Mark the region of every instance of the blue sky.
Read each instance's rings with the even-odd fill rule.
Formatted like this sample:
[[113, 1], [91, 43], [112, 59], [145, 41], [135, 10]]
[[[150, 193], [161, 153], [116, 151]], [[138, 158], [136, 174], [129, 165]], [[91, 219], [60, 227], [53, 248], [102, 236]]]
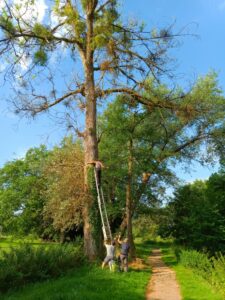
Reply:
[[[171, 53], [177, 60], [177, 74], [179, 74], [179, 83], [184, 84], [192, 81], [199, 75], [203, 75], [212, 69], [216, 70], [219, 74], [219, 82], [221, 87], [225, 90], [225, 0], [220, 0], [123, 0], [121, 8], [125, 17], [143, 20], [148, 27], [163, 27], [175, 22], [175, 31], [187, 26], [186, 31], [197, 35], [197, 37], [189, 36], [182, 38], [182, 43], [178, 49], [174, 49]], [[0, 97], [0, 138], [1, 142], [0, 155], [0, 167], [6, 162], [18, 157], [22, 157], [29, 148], [40, 145], [42, 143], [47, 144], [49, 148], [61, 140], [65, 133], [64, 129], [48, 115], [39, 116], [34, 120], [20, 119], [11, 112], [6, 102], [2, 101], [6, 96], [10, 97], [9, 90], [1, 86]], [[203, 179], [207, 177], [218, 168], [202, 168], [198, 164], [194, 164], [189, 174], [183, 171], [179, 168], [178, 172], [181, 178], [191, 181], [197, 178]], [[44, 0], [39, 0], [40, 4], [44, 4]], [[0, 62], [0, 70], [2, 63]]]

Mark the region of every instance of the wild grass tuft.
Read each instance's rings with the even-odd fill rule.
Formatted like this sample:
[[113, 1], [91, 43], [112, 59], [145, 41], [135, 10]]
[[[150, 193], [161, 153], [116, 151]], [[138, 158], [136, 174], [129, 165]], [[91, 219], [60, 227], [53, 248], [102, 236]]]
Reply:
[[27, 244], [22, 244], [20, 246], [2, 251], [0, 259], [0, 291], [4, 292], [10, 289], [19, 287], [31, 282], [40, 281], [60, 276], [69, 270], [79, 266], [83, 261], [83, 256], [79, 245], [55, 245], [50, 247], [42, 246], [37, 247]]
[[213, 286], [215, 287], [219, 290], [225, 295], [225, 258], [222, 254], [218, 254], [214, 257], [208, 257], [208, 255], [204, 253], [201, 253], [195, 250], [182, 250], [179, 255], [179, 258], [180, 264], [184, 266], [195, 270], [196, 273], [200, 275], [205, 279]]

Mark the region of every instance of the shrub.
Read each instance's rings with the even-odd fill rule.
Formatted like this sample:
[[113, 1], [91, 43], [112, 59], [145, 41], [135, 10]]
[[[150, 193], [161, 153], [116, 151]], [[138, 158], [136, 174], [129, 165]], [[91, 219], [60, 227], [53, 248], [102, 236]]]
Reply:
[[199, 251], [193, 250], [181, 250], [179, 254], [179, 259], [180, 263], [186, 267], [188, 267], [194, 269], [196, 273], [200, 275], [216, 288], [220, 290], [225, 296], [225, 258], [222, 254], [218, 254], [214, 257], [209, 258], [207, 254], [198, 252]]
[[186, 250], [182, 250], [180, 256], [180, 261], [182, 265], [195, 269], [198, 274], [205, 278], [209, 278], [210, 275], [211, 277], [212, 271], [212, 264], [210, 260], [207, 255], [208, 254], [201, 253], [195, 250], [190, 250], [192, 251]]
[[8, 251], [3, 251], [0, 258], [0, 290], [4, 292], [10, 289], [19, 287], [30, 282], [34, 282], [48, 279], [52, 277], [57, 277], [63, 274], [67, 271], [81, 264], [84, 259], [81, 251], [81, 247], [73, 244], [63, 245], [40, 246], [36, 247], [28, 244], [23, 244], [16, 248], [12, 248]]
[[224, 294], [225, 296], [225, 257], [221, 254], [217, 254], [217, 256], [212, 258], [213, 267], [212, 280], [212, 284], [217, 288], [221, 290]]
[[150, 239], [155, 239], [157, 236], [157, 232], [158, 226], [150, 216], [142, 214], [141, 216], [136, 219], [133, 220], [133, 233], [135, 237], [143, 237]]

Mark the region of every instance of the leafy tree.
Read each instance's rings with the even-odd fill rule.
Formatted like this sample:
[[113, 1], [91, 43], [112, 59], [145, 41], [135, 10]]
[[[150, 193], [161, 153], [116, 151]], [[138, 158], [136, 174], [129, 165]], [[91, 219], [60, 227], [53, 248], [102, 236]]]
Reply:
[[[147, 204], [155, 202], [156, 195], [160, 190], [155, 188], [159, 186], [160, 176], [167, 175], [167, 180], [171, 182], [172, 178], [171, 173], [162, 165], [152, 177], [152, 181], [151, 186], [146, 184], [150, 176], [148, 172], [150, 168], [150, 161], [148, 166], [146, 163], [150, 158], [149, 154], [150, 140], [148, 140], [148, 136], [146, 128], [147, 113], [144, 109], [141, 113], [139, 107], [135, 105], [131, 107], [122, 96], [121, 96], [108, 106], [101, 119], [100, 124], [100, 129], [102, 132], [100, 143], [100, 157], [106, 163], [107, 167], [104, 171], [104, 177], [106, 181], [104, 189], [108, 191], [110, 203], [109, 208], [109, 212], [113, 214], [113, 217], [120, 217], [124, 215], [124, 219], [120, 228], [122, 232], [127, 228], [127, 233], [129, 241], [131, 245], [131, 254], [134, 258], [135, 254], [132, 231], [132, 217], [138, 206], [140, 199]], [[143, 179], [143, 174], [147, 177]], [[166, 176], [163, 177], [165, 181]], [[145, 186], [145, 192], [143, 188]]]
[[39, 148], [31, 148], [26, 154], [25, 158], [6, 163], [4, 167], [0, 169], [0, 222], [3, 227], [4, 232], [20, 234], [25, 234], [34, 233], [40, 235], [44, 232], [43, 212], [43, 208], [45, 201], [44, 192], [47, 188], [47, 181], [43, 174], [42, 170], [45, 164], [45, 162], [48, 156], [48, 152], [44, 146], [40, 146]]
[[72, 231], [77, 231], [82, 225], [82, 208], [85, 201], [88, 201], [88, 197], [84, 190], [83, 179], [84, 174], [83, 173], [84, 163], [83, 157], [84, 153], [80, 143], [72, 141], [72, 138], [65, 138], [60, 147], [55, 147], [52, 151], [50, 159], [49, 159], [44, 172], [49, 182], [45, 195], [47, 199], [44, 209], [45, 218], [61, 235], [61, 239], [63, 240], [66, 233]]
[[173, 235], [179, 243], [186, 245], [186, 246], [195, 248], [199, 250], [206, 250], [213, 254], [218, 251], [225, 252], [225, 231], [224, 208], [224, 173], [218, 173], [211, 176], [208, 181], [205, 182], [197, 181], [191, 184], [178, 188], [175, 194], [174, 199], [171, 204], [174, 210], [173, 221]]
[[[212, 251], [223, 251], [225, 254], [225, 217], [224, 219], [225, 213], [225, 173], [221, 168], [221, 171], [210, 176], [210, 177], [207, 182], [207, 185], [206, 196], [210, 204], [212, 215], [211, 220], [216, 223], [214, 223], [214, 228], [212, 228], [212, 232], [211, 234], [216, 236], [214, 237], [216, 237], [213, 244], [209, 246], [214, 250]], [[211, 223], [211, 228], [213, 225], [213, 223]]]
[[202, 223], [196, 221], [196, 217], [201, 219], [205, 217], [202, 208], [206, 206], [206, 202], [205, 193], [206, 185], [203, 181], [198, 181], [193, 184], [185, 186], [177, 190], [175, 194], [174, 209], [174, 235], [179, 243], [185, 244], [187, 246], [191, 246], [196, 238], [196, 234], [199, 235], [199, 230], [198, 226], [202, 226]]
[[[131, 245], [133, 245], [132, 234], [132, 217], [141, 201], [148, 205], [154, 202], [163, 186], [162, 181], [166, 184], [173, 183], [175, 177], [170, 166], [180, 162], [190, 163], [193, 159], [206, 163], [215, 157], [215, 150], [217, 146], [218, 137], [223, 138], [224, 106], [224, 99], [222, 95], [222, 91], [218, 88], [215, 74], [211, 73], [204, 78], [199, 78], [191, 92], [184, 97], [180, 87], [172, 92], [165, 86], [150, 79], [146, 82], [145, 93], [152, 98], [163, 99], [169, 94], [179, 106], [187, 107], [189, 111], [185, 113], [181, 112], [174, 114], [174, 112], [164, 108], [155, 108], [150, 111], [144, 106], [136, 103], [131, 104], [125, 96], [121, 96], [109, 105], [102, 118], [100, 125], [102, 133], [100, 144], [100, 156], [107, 164], [108, 168], [105, 173], [112, 195], [117, 199], [126, 198], [126, 208], [123, 222], [127, 227], [128, 235]], [[207, 150], [207, 154], [201, 150], [202, 144]]]

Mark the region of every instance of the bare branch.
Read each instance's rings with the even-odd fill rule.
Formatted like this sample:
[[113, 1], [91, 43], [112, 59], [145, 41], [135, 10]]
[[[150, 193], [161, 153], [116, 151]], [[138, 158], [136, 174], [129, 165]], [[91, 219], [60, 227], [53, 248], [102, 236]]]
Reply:
[[108, 4], [111, 4], [109, 3], [113, 0], [109, 0], [107, 1], [100, 6], [96, 11], [98, 13], [104, 9]]

